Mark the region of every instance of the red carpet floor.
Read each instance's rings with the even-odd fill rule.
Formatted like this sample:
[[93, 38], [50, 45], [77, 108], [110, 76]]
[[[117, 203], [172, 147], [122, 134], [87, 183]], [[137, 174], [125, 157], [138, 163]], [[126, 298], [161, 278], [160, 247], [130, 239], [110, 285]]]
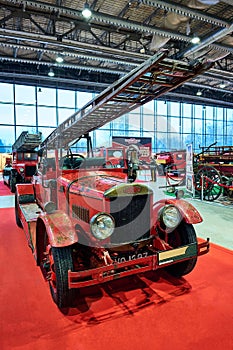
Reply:
[[175, 280], [162, 271], [144, 276], [136, 276], [116, 281], [97, 287], [83, 290], [75, 308], [69, 310], [65, 313], [61, 313], [51, 299], [49, 289], [33, 259], [30, 250], [27, 246], [23, 231], [14, 224], [14, 209], [0, 209], [0, 274], [1, 278], [0, 301], [0, 350], [53, 350], [57, 349], [88, 350], [101, 350], [105, 349], [118, 350], [154, 350], [158, 349], [169, 350], [211, 350], [228, 350], [233, 349], [233, 303], [232, 299], [233, 283], [233, 252], [212, 244], [210, 254], [200, 257], [194, 271], [185, 278]]
[[12, 195], [12, 194], [8, 186], [3, 183], [5, 182], [1, 181], [0, 182], [0, 196]]

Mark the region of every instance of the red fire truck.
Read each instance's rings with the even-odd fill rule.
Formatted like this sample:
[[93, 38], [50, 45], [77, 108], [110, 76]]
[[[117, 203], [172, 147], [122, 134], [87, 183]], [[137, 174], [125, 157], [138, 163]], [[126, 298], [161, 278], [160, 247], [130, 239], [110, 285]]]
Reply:
[[42, 133], [35, 134], [31, 134], [24, 130], [15, 142], [12, 147], [12, 155], [13, 159], [12, 164], [10, 171], [3, 173], [3, 179], [5, 184], [9, 185], [11, 192], [15, 192], [17, 182], [18, 183], [24, 183], [31, 182], [32, 177], [36, 171], [38, 160], [38, 155], [36, 149], [40, 144], [42, 140]]
[[[34, 176], [31, 184], [16, 184], [15, 211], [17, 224], [23, 227], [36, 262], [49, 284], [52, 297], [59, 308], [76, 305], [77, 291], [81, 288], [98, 284], [136, 274], [163, 268], [173, 275], [179, 277], [189, 273], [193, 270], [198, 256], [207, 253], [209, 249], [208, 240], [198, 243], [193, 225], [202, 221], [201, 215], [191, 204], [179, 198], [156, 200], [156, 196], [150, 188], [135, 181], [134, 173], [125, 167], [106, 167], [106, 159], [102, 157], [92, 157], [91, 141], [88, 132], [103, 125], [128, 110], [134, 108], [171, 89], [172, 83], [174, 88], [181, 82], [203, 70], [203, 66], [193, 66], [183, 63], [173, 65], [172, 60], [166, 60], [166, 54], [162, 53], [154, 56], [114, 84], [65, 121], [42, 142], [39, 152], [40, 158], [38, 173]], [[77, 140], [86, 140], [87, 156], [72, 152], [72, 144]], [[153, 73], [160, 71], [160, 77], [165, 69], [166, 79], [171, 79], [166, 90], [164, 84], [160, 85]]]
[[177, 175], [181, 172], [185, 172], [186, 162], [186, 150], [175, 150], [173, 151], [161, 152], [156, 155], [156, 162], [158, 165], [158, 171], [160, 175], [164, 175], [167, 171], [172, 172]]

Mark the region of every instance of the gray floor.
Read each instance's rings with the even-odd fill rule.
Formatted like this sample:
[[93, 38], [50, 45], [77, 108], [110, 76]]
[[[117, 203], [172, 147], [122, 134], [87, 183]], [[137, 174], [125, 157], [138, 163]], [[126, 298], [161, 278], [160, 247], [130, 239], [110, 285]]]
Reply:
[[[203, 218], [203, 222], [199, 224], [195, 225], [195, 229], [199, 237], [204, 238], [209, 237], [211, 242], [232, 250], [233, 250], [233, 204], [227, 206], [214, 202], [209, 202], [197, 200], [198, 199], [186, 198], [186, 200], [193, 204], [200, 213]], [[156, 183], [152, 182], [148, 182], [148, 185], [153, 189], [154, 195], [154, 201], [161, 199], [168, 196], [164, 194], [165, 188], [160, 187], [166, 186], [166, 182], [165, 178], [157, 177]], [[14, 207], [14, 194], [9, 196], [0, 196], [0, 208], [9, 208]], [[142, 173], [140, 177], [141, 180], [147, 180], [150, 178], [149, 174]]]

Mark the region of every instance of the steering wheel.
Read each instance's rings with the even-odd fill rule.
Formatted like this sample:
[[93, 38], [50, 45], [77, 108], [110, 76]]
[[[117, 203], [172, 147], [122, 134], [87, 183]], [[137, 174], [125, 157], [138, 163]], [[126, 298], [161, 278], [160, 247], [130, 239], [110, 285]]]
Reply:
[[[72, 154], [73, 157], [71, 159], [71, 168], [74, 169], [78, 169], [85, 161], [85, 157], [82, 155], [78, 153], [76, 153]], [[81, 162], [79, 164], [75, 164], [77, 159], [80, 158], [81, 158]]]
[[85, 158], [82, 154], [76, 153], [71, 153], [71, 150], [69, 154], [68, 152], [67, 155], [63, 157], [62, 156], [61, 163], [61, 167], [64, 168], [71, 169], [75, 169], [79, 167], [80, 165], [79, 163], [76, 167], [75, 164], [75, 158], [81, 158], [82, 161], [81, 164]]
[[108, 160], [104, 163], [104, 167], [107, 168], [113, 168], [114, 167], [113, 163], [109, 160]]

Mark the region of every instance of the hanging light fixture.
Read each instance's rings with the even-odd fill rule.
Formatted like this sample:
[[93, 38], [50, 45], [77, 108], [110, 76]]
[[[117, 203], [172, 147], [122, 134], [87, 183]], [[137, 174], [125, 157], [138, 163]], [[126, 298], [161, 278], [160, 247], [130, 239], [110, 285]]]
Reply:
[[55, 75], [55, 74], [52, 68], [51, 67], [48, 73], [49, 78], [50, 77], [54, 77]]
[[64, 60], [62, 56], [60, 55], [59, 54], [56, 58], [56, 62], [58, 63], [62, 63]]
[[198, 90], [196, 94], [197, 96], [201, 96], [202, 95], [202, 91], [200, 90]]
[[226, 86], [226, 84], [222, 81], [220, 85], [218, 86], [222, 89], [224, 89]]
[[92, 16], [92, 12], [91, 12], [89, 4], [86, 2], [84, 5], [84, 7], [82, 11], [82, 14], [84, 18], [88, 19]]
[[191, 41], [192, 44], [196, 44], [200, 43], [200, 39], [197, 35], [193, 35], [192, 39], [191, 40]]

